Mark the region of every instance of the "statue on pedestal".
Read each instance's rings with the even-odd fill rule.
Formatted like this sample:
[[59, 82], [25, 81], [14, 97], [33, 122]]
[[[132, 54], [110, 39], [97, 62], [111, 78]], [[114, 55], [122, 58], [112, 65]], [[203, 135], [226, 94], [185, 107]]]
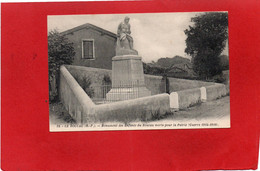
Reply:
[[118, 25], [117, 33], [116, 56], [112, 58], [112, 88], [106, 95], [106, 99], [109, 101], [118, 101], [132, 99], [149, 96], [151, 95], [151, 91], [145, 87], [145, 82], [143, 70], [143, 65], [141, 56], [138, 56], [138, 52], [133, 49], [133, 39], [131, 33], [129, 21], [129, 17], [125, 17], [124, 21]]
[[133, 49], [133, 39], [131, 35], [130, 35], [131, 33], [129, 21], [130, 19], [129, 17], [125, 17], [124, 21], [119, 24], [117, 32], [117, 38], [116, 53], [117, 57], [119, 55], [138, 55], [138, 53], [137, 51]]

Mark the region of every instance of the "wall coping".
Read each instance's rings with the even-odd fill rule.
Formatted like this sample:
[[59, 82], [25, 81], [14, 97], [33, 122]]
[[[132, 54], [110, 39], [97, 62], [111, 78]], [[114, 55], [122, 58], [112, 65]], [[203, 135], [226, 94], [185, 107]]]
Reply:
[[74, 68], [75, 69], [89, 71], [97, 71], [95, 72], [100, 71], [111, 72], [112, 74], [112, 70], [98, 68], [86, 67], [82, 66], [70, 65], [64, 65], [67, 69]]
[[82, 106], [83, 108], [86, 105], [91, 105], [88, 107], [92, 107], [95, 106], [95, 105], [90, 98], [81, 87], [69, 72], [64, 65], [60, 67], [61, 75], [62, 73], [64, 77], [71, 90], [75, 95], [75, 96], [78, 100], [79, 102]]

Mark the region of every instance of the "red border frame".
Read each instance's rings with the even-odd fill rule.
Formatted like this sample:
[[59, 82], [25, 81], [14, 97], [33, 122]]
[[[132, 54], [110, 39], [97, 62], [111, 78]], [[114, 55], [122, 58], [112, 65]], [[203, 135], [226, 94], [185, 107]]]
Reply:
[[[256, 169], [257, 164], [259, 137], [259, 111], [260, 84], [259, 31], [260, 1], [255, 0], [239, 1], [220, 0], [216, 1], [200, 0], [180, 0], [172, 1], [165, 1], [110, 2], [20, 3], [2, 3], [2, 21], [1, 39], [2, 43], [1, 74], [2, 82], [1, 86], [2, 112], [1, 120], [2, 148], [2, 170], [89, 170], [93, 169], [100, 170], [191, 170], [214, 169]], [[49, 133], [48, 98], [47, 15], [114, 13], [181, 12], [192, 12], [194, 11], [229, 11], [229, 39], [230, 71], [231, 129], [205, 129], [183, 130], [121, 131], [82, 132]]]

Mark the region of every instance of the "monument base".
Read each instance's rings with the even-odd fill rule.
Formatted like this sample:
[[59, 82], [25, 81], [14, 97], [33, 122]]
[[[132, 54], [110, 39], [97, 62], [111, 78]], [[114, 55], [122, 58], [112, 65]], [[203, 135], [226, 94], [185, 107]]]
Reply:
[[141, 57], [137, 55], [123, 55], [121, 56], [116, 56], [112, 58], [112, 87], [132, 87], [132, 85], [142, 87], [144, 86], [144, 82], [143, 65], [141, 59]]
[[145, 86], [144, 76], [143, 71], [143, 64], [141, 60], [142, 59], [140, 56], [136, 55], [123, 55], [121, 56], [116, 56], [112, 58], [112, 88], [106, 95], [106, 99], [109, 101], [119, 101], [138, 98], [148, 96], [152, 95], [151, 94], [151, 93]]
[[150, 96], [151, 95], [151, 91], [150, 91], [145, 87], [139, 87], [127, 88], [121, 87], [123, 88], [112, 88], [106, 95], [106, 100], [111, 101], [121, 101], [125, 100], [134, 99], [142, 97]]

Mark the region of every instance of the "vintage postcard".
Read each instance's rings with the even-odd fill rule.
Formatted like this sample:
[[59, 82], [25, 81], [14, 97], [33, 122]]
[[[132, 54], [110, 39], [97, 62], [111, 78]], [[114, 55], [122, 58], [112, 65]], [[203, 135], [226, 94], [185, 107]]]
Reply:
[[121, 130], [182, 129], [215, 128], [230, 128], [229, 68], [228, 33], [228, 12], [192, 12], [170, 13], [155, 13], [76, 15], [48, 15], [48, 25], [49, 106], [50, 131], [98, 131]]
[[14, 170], [79, 171], [88, 170], [135, 171], [200, 170], [257, 169], [259, 145], [259, 115], [260, 83], [258, 23], [260, 1], [255, 0], [237, 2], [229, 1], [169, 1], [153, 0], [149, 1], [55, 2], [56, 2], [1, 3], [1, 155], [1, 170]]

